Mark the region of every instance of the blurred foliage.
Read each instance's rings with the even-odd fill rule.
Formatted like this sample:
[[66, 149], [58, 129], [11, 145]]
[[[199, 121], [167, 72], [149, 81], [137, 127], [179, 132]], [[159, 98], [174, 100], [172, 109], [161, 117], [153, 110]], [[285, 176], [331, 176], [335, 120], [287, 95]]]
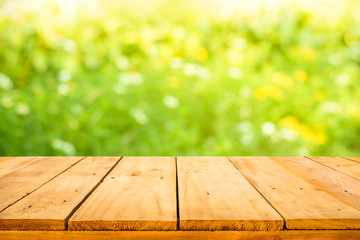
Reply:
[[112, 7], [98, 18], [79, 13], [70, 21], [60, 13], [58, 7], [50, 5], [45, 13], [20, 13], [14, 16], [0, 15], [0, 155], [8, 156], [29, 155], [313, 155], [354, 156], [360, 154], [360, 23], [351, 15], [345, 14], [335, 23], [328, 23], [308, 12], [290, 6], [280, 10], [268, 12], [263, 9], [249, 15], [235, 15], [228, 19], [203, 16], [201, 9], [189, 10], [180, 8], [181, 2], [163, 3], [148, 11], [132, 12], [126, 8]]

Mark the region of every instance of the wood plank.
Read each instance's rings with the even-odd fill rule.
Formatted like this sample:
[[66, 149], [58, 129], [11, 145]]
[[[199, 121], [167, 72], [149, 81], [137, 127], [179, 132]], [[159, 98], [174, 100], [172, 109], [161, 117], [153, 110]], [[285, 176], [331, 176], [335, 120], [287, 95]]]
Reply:
[[[103, 177], [116, 163], [120, 159], [117, 157], [87, 157], [37, 190], [0, 213], [0, 229], [29, 230], [65, 230], [66, 219], [91, 190], [100, 182]], [[31, 177], [26, 178], [30, 181]]]
[[359, 180], [360, 180], [360, 163], [347, 159], [340, 157], [308, 157], [311, 159], [336, 170], [344, 173]]
[[229, 157], [238, 168], [247, 178], [278, 211], [285, 219], [287, 229], [360, 229], [360, 211], [334, 197], [292, 173], [279, 164], [267, 157]]
[[346, 159], [348, 159], [359, 162], [360, 164], [360, 157], [346, 157]]
[[16, 157], [0, 157], [0, 162], [9, 160], [14, 158]]
[[348, 203], [349, 204], [359, 209], [360, 209], [360, 181], [340, 172], [334, 170], [321, 164], [311, 160], [304, 157], [270, 157], [291, 171], [295, 173], [299, 174], [311, 183], [318, 186], [324, 190]]
[[99, 188], [95, 191], [75, 213], [69, 220], [69, 230], [176, 230], [177, 226], [176, 201], [176, 169], [174, 157], [124, 157], [114, 169], [106, 178]]
[[0, 162], [0, 178], [11, 173], [11, 172], [20, 170], [21, 169], [25, 168], [29, 165], [36, 161], [46, 158], [47, 157], [18, 157], [14, 158], [2, 158], [2, 160]]
[[21, 240], [25, 239], [30, 240], [40, 240], [44, 239], [59, 240], [71, 240], [75, 239], [80, 240], [112, 240], [116, 239], [129, 240], [141, 239], [152, 240], [169, 240], [167, 239], [178, 240], [186, 239], [197, 240], [212, 239], [216, 240], [220, 239], [255, 240], [263, 239], [294, 240], [308, 240], [313, 239], [340, 240], [356, 240], [360, 239], [360, 231], [354, 230], [345, 230], [337, 231], [331, 230], [303, 231], [297, 230], [299, 231], [0, 231], [0, 239], [15, 240]]
[[[49, 157], [45, 158], [33, 158], [26, 159], [21, 158], [18, 162], [16, 158], [9, 162], [9, 166], [11, 165], [10, 173], [8, 174], [4, 174], [0, 179], [0, 211], [24, 197], [44, 184], [82, 159], [84, 157]], [[11, 163], [16, 160], [16, 165]], [[24, 164], [24, 166], [18, 165], [22, 163]]]
[[241, 174], [226, 157], [178, 157], [178, 186], [179, 198], [180, 220], [180, 229], [185, 230], [278, 230], [282, 229], [284, 224], [283, 220], [279, 215]]

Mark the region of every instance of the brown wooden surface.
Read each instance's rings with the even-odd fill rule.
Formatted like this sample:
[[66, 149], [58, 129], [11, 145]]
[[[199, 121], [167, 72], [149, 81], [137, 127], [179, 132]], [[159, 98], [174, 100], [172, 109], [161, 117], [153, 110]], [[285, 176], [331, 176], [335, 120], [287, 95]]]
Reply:
[[238, 168], [284, 218], [288, 229], [360, 229], [360, 211], [338, 199], [294, 174], [276, 162], [267, 157], [229, 157]]
[[13, 157], [0, 157], [0, 162], [9, 160], [15, 158]]
[[15, 240], [21, 240], [25, 239], [30, 240], [45, 240], [43, 239], [60, 240], [112, 240], [116, 239], [129, 240], [141, 239], [152, 240], [164, 239], [179, 240], [185, 239], [198, 240], [208, 239], [221, 240], [233, 239], [242, 240], [257, 240], [261, 239], [272, 240], [315, 240], [319, 239], [334, 240], [356, 240], [360, 239], [360, 231], [356, 230], [347, 231], [345, 230], [336, 231], [332, 230], [318, 230], [316, 231], [0, 231], [0, 239]]
[[174, 157], [124, 157], [120, 162], [91, 196], [75, 213], [69, 221], [69, 230], [176, 230], [177, 223], [176, 208], [176, 166]]
[[[0, 159], [0, 230], [0, 239], [43, 239], [47, 238], [60, 239], [74, 238], [83, 239], [145, 238], [150, 239], [166, 238], [221, 239], [265, 238], [270, 239], [359, 239], [360, 221], [359, 198], [360, 158], [323, 157], [177, 157], [136, 157], [125, 157], [119, 161], [120, 157], [10, 157]], [[66, 230], [44, 232], [18, 231], [27, 229], [40, 230]], [[120, 230], [117, 232], [100, 232], [96, 230]], [[347, 229], [349, 230], [324, 231], [320, 229]], [[70, 230], [89, 230], [86, 232], [74, 232]], [[178, 230], [207, 230], [196, 232]], [[210, 230], [238, 230], [214, 232]], [[248, 231], [243, 230], [258, 230], [258, 232]], [[124, 230], [141, 230], [129, 232]]]
[[304, 179], [315, 185], [318, 185], [322, 190], [326, 191], [353, 206], [360, 209], [360, 181], [357, 180], [343, 173], [335, 171], [321, 164], [311, 160], [304, 157], [270, 157], [291, 171], [296, 174], [300, 174]]
[[349, 159], [360, 163], [360, 157], [346, 157], [346, 159]]
[[311, 159], [337, 171], [342, 172], [350, 176], [359, 180], [360, 180], [360, 162], [340, 157], [308, 157]]
[[281, 230], [284, 224], [282, 219], [279, 215], [233, 165], [226, 157], [178, 157], [177, 161], [178, 167], [179, 195], [180, 221], [180, 229], [189, 230]]
[[[17, 164], [10, 164], [6, 166], [12, 166], [8, 173], [3, 175], [0, 179], [0, 211], [34, 191], [53, 178], [65, 171], [70, 167], [79, 161], [84, 157], [51, 157], [45, 158], [41, 157], [36, 159], [25, 158], [26, 163], [20, 164], [17, 158], [11, 160], [11, 162], [15, 162]], [[19, 160], [22, 161], [23, 157]]]
[[43, 159], [46, 157], [19, 157], [15, 158], [11, 157], [7, 158], [8, 157], [3, 157], [1, 158], [0, 159], [0, 177], [9, 174], [14, 171], [17, 171], [21, 169], [25, 168], [31, 164], [32, 163], [39, 160], [39, 159]]
[[6, 209], [0, 213], [0, 229], [41, 230], [65, 230], [66, 219], [76, 207], [96, 185], [118, 160], [118, 157], [87, 157], [64, 173], [49, 182], [33, 193]]

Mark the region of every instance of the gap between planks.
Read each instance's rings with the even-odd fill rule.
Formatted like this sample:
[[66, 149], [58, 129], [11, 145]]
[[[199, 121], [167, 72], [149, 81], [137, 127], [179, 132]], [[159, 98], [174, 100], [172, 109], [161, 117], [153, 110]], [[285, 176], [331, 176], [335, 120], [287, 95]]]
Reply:
[[[249, 181], [253, 182], [256, 187], [273, 205], [276, 209], [282, 213], [286, 220], [286, 225], [288, 229], [359, 229], [360, 223], [360, 213], [357, 209], [325, 192], [323, 192], [314, 185], [306, 181], [285, 168], [274, 161], [269, 157], [230, 157], [230, 160], [239, 167], [240, 171], [245, 175], [249, 177]], [[312, 198], [303, 194], [311, 194]], [[328, 201], [325, 206], [322, 201]]]
[[178, 179], [178, 172], [177, 157], [175, 157], [175, 162], [176, 178], [176, 206], [177, 210], [176, 208], [177, 220], [177, 230], [180, 230], [180, 209], [179, 196]]
[[265, 197], [253, 184], [240, 170], [230, 159], [227, 155], [228, 162], [229, 160], [230, 162], [240, 173], [247, 181], [262, 197], [280, 216], [283, 220], [283, 230], [287, 230], [286, 225], [286, 221], [282, 214], [268, 201], [269, 200], [265, 198]]
[[360, 163], [360, 157], [342, 157], [344, 158], [355, 162]]
[[124, 157], [120, 162], [105, 179], [104, 181], [75, 213], [69, 220], [69, 230], [177, 230], [176, 183], [176, 174], [175, 157]]
[[179, 182], [180, 222], [180, 228], [183, 230], [238, 230], [277, 231], [283, 229], [284, 220], [275, 210], [254, 188], [233, 165], [226, 157], [179, 157], [178, 162]]
[[[73, 166], [53, 180], [47, 184], [42, 186], [39, 190], [0, 213], [0, 229], [27, 230], [65, 230], [66, 220], [69, 216], [91, 191], [101, 180], [106, 173], [122, 158], [120, 157], [86, 157], [75, 166]], [[69, 196], [63, 201], [59, 200], [59, 197], [66, 197], [67, 193]], [[104, 162], [97, 161], [98, 158], [105, 159]], [[66, 194], [62, 194], [64, 190]]]
[[[27, 193], [20, 198], [8, 205], [2, 209], [1, 208], [0, 213], [2, 212], [16, 203], [33, 193], [45, 185], [50, 182], [57, 177], [65, 172], [69, 169], [71, 168], [80, 162], [87, 157], [85, 155], [84, 157], [80, 157], [80, 159], [74, 163], [72, 164], [67, 168], [54, 176], [39, 186], [33, 190]], [[47, 158], [46, 156], [45, 158]], [[50, 158], [49, 156], [48, 158]]]
[[104, 180], [112, 170], [116, 167], [123, 157], [120, 157], [117, 161], [108, 171], [100, 180], [93, 188], [84, 198], [85, 199], [81, 200], [79, 204], [73, 209], [69, 215], [65, 220], [65, 230], [68, 230], [68, 222], [69, 220], [73, 215], [81, 206], [89, 197], [98, 187]]
[[[305, 157], [290, 157], [290, 159], [287, 157], [270, 157], [270, 159], [278, 163], [291, 172], [313, 185], [355, 208], [360, 210], [360, 181], [349, 176], [339, 171], [335, 171], [335, 170], [329, 167]], [[319, 174], [324, 179], [319, 179]], [[331, 178], [328, 176], [331, 171]], [[299, 162], [305, 163], [300, 165]], [[316, 174], [311, 174], [316, 171]]]
[[[355, 166], [360, 163], [357, 161], [352, 160], [347, 158], [341, 157], [317, 157], [305, 156], [306, 158], [318, 163], [322, 165], [332, 169], [333, 170], [344, 174], [357, 180], [360, 180], [360, 173], [358, 172], [348, 171], [344, 171], [344, 169], [339, 169], [339, 167], [342, 168], [344, 167], [339, 165], [334, 166], [333, 164], [329, 163], [325, 163], [320, 160], [322, 158], [326, 159], [329, 158], [339, 159], [339, 158], [351, 163], [356, 163], [352, 166]], [[345, 170], [347, 170], [346, 167]]]

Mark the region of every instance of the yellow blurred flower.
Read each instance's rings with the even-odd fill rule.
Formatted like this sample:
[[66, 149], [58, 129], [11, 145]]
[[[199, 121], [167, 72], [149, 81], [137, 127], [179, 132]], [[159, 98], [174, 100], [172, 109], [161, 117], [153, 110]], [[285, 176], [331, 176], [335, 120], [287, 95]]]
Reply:
[[315, 124], [314, 123], [314, 128], [316, 132], [324, 132], [325, 130], [325, 126], [319, 123]]
[[291, 48], [291, 53], [296, 57], [300, 57], [304, 59], [309, 62], [314, 60], [315, 56], [315, 53], [313, 49], [307, 46], [300, 45], [296, 45]]
[[292, 78], [288, 76], [285, 72], [281, 71], [273, 74], [272, 79], [273, 82], [286, 88], [291, 88], [293, 86], [293, 82]]
[[269, 96], [277, 100], [281, 100], [283, 97], [283, 93], [280, 89], [273, 86], [269, 86], [265, 88], [268, 95]]
[[297, 129], [298, 133], [307, 141], [312, 141], [314, 134], [313, 130], [308, 126], [304, 124], [298, 124]]
[[295, 79], [300, 82], [306, 82], [308, 77], [308, 76], [307, 72], [306, 72], [302, 70], [296, 70], [294, 74]]
[[327, 93], [322, 90], [317, 90], [315, 93], [315, 99], [320, 102], [321, 101], [325, 100], [327, 95], [325, 94]]
[[203, 61], [207, 60], [209, 56], [208, 52], [206, 48], [201, 46], [202, 47], [197, 48], [194, 54], [195, 54], [195, 58], [199, 61]]
[[255, 98], [261, 100], [261, 99], [265, 99], [266, 97], [270, 97], [277, 100], [281, 100], [283, 97], [283, 93], [280, 89], [276, 87], [271, 85], [269, 85], [255, 89], [254, 93], [253, 93]]
[[290, 130], [294, 131], [300, 135], [304, 139], [309, 142], [313, 142], [317, 145], [322, 145], [326, 143], [328, 139], [327, 135], [324, 133], [324, 129], [323, 126], [319, 126], [319, 125], [315, 126], [316, 131], [312, 129], [308, 126], [299, 122], [297, 118], [293, 116], [286, 116], [286, 117], [282, 119], [279, 123], [280, 127]]
[[299, 123], [296, 117], [292, 116], [287, 116], [280, 121], [280, 125], [283, 129], [284, 128], [288, 129], [293, 130], [297, 129], [297, 126]]
[[178, 58], [183, 58], [184, 57], [184, 53], [180, 51], [176, 51], [173, 53], [173, 57]]
[[257, 99], [262, 100], [260, 99], [265, 99], [267, 96], [265, 92], [262, 88], [258, 88], [256, 89], [255, 89], [254, 93], [254, 97]]
[[185, 42], [185, 51], [188, 56], [192, 56], [196, 58], [199, 61], [204, 61], [208, 59], [209, 55], [208, 50], [200, 44], [200, 38], [197, 36], [192, 36], [188, 38], [187, 38]]
[[324, 133], [317, 133], [314, 138], [315, 144], [320, 145], [321, 145], [325, 144], [328, 140], [328, 138], [326, 134]]

